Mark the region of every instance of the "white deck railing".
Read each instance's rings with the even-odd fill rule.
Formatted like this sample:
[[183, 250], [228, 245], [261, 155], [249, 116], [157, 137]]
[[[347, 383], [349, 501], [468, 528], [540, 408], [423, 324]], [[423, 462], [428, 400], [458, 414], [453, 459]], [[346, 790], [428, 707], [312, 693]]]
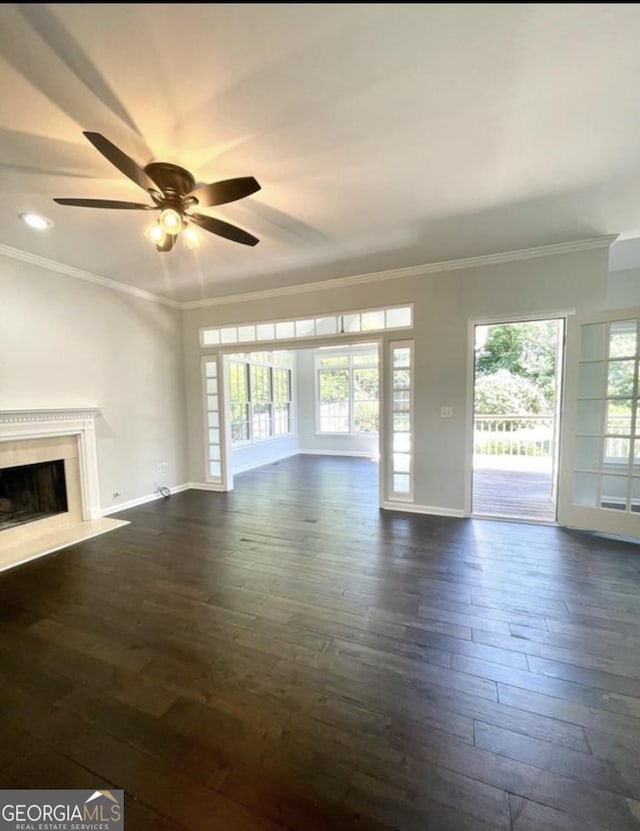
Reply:
[[484, 415], [476, 414], [474, 418], [474, 454], [484, 456], [522, 456], [544, 458], [552, 457], [554, 450], [554, 416]]

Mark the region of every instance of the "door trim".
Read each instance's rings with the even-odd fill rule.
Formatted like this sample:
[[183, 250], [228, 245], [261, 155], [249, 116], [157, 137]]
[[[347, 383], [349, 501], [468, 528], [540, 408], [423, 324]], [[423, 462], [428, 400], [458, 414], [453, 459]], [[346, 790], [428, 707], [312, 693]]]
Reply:
[[500, 314], [472, 317], [468, 318], [467, 331], [467, 365], [465, 423], [464, 517], [473, 517], [472, 508], [473, 452], [473, 440], [475, 369], [475, 328], [479, 325], [492, 325], [545, 320], [562, 320], [564, 329], [564, 345], [562, 357], [562, 376], [560, 408], [562, 415], [559, 432], [559, 446], [558, 456], [556, 517], [555, 521], [544, 522], [533, 520], [502, 517], [490, 517], [496, 520], [515, 521], [554, 525], [558, 525], [560, 484], [562, 471], [563, 432], [566, 386], [568, 320], [577, 314], [575, 307], [524, 314]]
[[[570, 321], [567, 331], [565, 390], [560, 486], [558, 497], [558, 521], [561, 526], [616, 535], [628, 538], [638, 538], [640, 534], [640, 514], [625, 510], [612, 510], [608, 508], [574, 505], [573, 498], [576, 450], [578, 403], [582, 326], [597, 323], [609, 324], [615, 321], [635, 319], [640, 320], [640, 306], [580, 314]], [[640, 352], [640, 322], [637, 329], [636, 356], [636, 374], [638, 371], [638, 356]], [[635, 478], [631, 458], [627, 464], [627, 478]], [[599, 477], [606, 474], [598, 461], [598, 471], [593, 473]], [[640, 400], [635, 406], [636, 418], [640, 418]], [[603, 441], [607, 430], [601, 429], [597, 437]], [[607, 365], [608, 353], [606, 349], [601, 360]], [[607, 401], [606, 390], [603, 395], [599, 400]], [[603, 406], [602, 418], [607, 410]], [[636, 379], [636, 384], [640, 386], [640, 379]], [[636, 441], [640, 441], [640, 436], [636, 435]], [[583, 400], [589, 400], [589, 396], [585, 396]], [[639, 390], [636, 386], [636, 399]], [[598, 452], [603, 453], [601, 445]]]

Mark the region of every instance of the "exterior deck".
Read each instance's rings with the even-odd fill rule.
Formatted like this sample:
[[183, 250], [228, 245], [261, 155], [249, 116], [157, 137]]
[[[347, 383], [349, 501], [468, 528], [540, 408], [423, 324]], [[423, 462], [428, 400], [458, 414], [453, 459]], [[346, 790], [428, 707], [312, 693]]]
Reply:
[[474, 461], [472, 488], [472, 513], [478, 516], [497, 516], [548, 522], [553, 522], [556, 518], [556, 508], [552, 495], [553, 472], [550, 459], [528, 459], [524, 457], [507, 457], [475, 456]]

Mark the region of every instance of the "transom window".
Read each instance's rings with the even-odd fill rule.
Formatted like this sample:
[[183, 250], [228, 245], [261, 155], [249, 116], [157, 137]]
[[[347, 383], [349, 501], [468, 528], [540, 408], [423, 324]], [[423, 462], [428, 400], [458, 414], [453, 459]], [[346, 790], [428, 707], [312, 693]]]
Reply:
[[317, 429], [320, 434], [349, 434], [356, 435], [377, 433], [379, 428], [379, 380], [378, 351], [376, 345], [369, 345], [339, 350], [334, 349], [318, 350], [315, 358], [317, 381]]
[[229, 395], [231, 415], [231, 437], [233, 445], [250, 443], [292, 433], [291, 412], [291, 367], [289, 354], [280, 352], [257, 352], [248, 354], [236, 354], [229, 356]]
[[241, 343], [249, 343], [263, 341], [303, 339], [368, 332], [408, 328], [412, 326], [413, 306], [402, 306], [379, 309], [369, 309], [336, 315], [265, 322], [215, 328], [204, 328], [200, 330], [201, 345], [205, 347]]

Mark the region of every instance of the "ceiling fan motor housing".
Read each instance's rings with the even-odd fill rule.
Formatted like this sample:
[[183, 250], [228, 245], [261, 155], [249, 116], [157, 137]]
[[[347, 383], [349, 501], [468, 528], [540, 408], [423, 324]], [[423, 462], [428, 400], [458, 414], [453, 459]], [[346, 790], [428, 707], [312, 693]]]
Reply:
[[158, 187], [163, 197], [160, 201], [165, 205], [182, 209], [183, 205], [182, 198], [195, 189], [195, 179], [191, 173], [179, 166], [163, 162], [153, 162], [145, 166], [144, 171]]

